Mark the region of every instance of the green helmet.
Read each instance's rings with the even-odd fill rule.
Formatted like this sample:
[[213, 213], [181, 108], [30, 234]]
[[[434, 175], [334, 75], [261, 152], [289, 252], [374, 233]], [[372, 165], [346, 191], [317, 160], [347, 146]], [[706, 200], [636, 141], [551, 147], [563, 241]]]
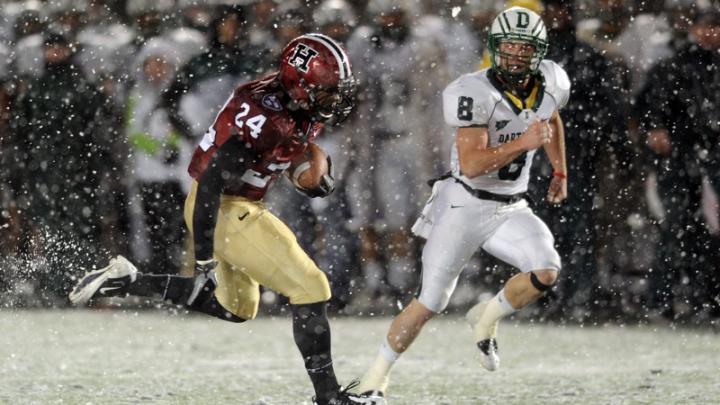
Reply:
[[[511, 7], [498, 15], [493, 21], [488, 40], [488, 48], [491, 57], [492, 69], [498, 73], [505, 81], [515, 83], [524, 81], [527, 77], [537, 72], [540, 63], [545, 56], [548, 48], [547, 33], [546, 27], [539, 15], [528, 9], [520, 7]], [[501, 58], [509, 56], [498, 49], [501, 43], [506, 41], [511, 42], [527, 43], [533, 45], [535, 50], [531, 57], [527, 59], [526, 68], [521, 71], [511, 71], [502, 67]]]

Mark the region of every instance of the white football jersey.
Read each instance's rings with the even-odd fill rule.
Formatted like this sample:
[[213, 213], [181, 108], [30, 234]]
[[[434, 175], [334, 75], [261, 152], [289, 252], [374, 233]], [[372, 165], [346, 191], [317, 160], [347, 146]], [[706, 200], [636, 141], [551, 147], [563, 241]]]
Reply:
[[[539, 89], [533, 108], [519, 109], [505, 94], [489, 68], [461, 76], [446, 87], [443, 93], [443, 109], [446, 123], [455, 128], [460, 127], [483, 126], [488, 128], [489, 140], [489, 147], [494, 147], [515, 139], [525, 132], [530, 124], [537, 119], [548, 120], [555, 111], [561, 109], [568, 101], [570, 90], [570, 81], [565, 71], [553, 61], [544, 60], [540, 63], [539, 70], [543, 81]], [[506, 195], [520, 193], [527, 191], [529, 176], [535, 150], [524, 153], [507, 165], [495, 171], [469, 179], [461, 173], [456, 145], [453, 144], [451, 158], [452, 172], [454, 176], [473, 188]]]

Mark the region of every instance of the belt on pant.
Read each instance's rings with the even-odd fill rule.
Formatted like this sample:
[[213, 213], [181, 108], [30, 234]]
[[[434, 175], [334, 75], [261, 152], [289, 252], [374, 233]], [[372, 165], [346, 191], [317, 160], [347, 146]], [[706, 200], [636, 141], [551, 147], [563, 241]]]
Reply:
[[474, 189], [459, 179], [454, 177], [450, 172], [427, 182], [431, 187], [435, 182], [447, 179], [452, 178], [458, 183], [462, 185], [470, 194], [479, 199], [483, 200], [487, 200], [510, 204], [514, 203], [526, 198], [526, 193], [520, 193], [508, 195], [498, 194], [478, 189]]

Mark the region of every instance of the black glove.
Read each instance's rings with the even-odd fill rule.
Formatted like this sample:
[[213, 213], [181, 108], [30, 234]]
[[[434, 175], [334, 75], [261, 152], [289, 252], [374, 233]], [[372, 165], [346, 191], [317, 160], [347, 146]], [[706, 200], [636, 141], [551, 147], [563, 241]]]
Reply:
[[196, 303], [201, 303], [210, 298], [217, 286], [217, 280], [215, 270], [218, 264], [213, 258], [208, 260], [198, 260], [195, 264], [195, 273], [193, 289], [187, 301], [187, 305], [191, 306]]

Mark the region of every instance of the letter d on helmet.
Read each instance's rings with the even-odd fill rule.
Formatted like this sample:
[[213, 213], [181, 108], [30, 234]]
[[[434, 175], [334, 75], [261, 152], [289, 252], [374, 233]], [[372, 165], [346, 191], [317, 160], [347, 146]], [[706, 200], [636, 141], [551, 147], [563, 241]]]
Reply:
[[[498, 15], [493, 21], [488, 39], [488, 48], [491, 55], [492, 68], [504, 79], [511, 82], [518, 82], [537, 72], [540, 63], [545, 56], [548, 48], [547, 30], [540, 16], [531, 10], [521, 7], [511, 7]], [[506, 41], [518, 43], [526, 43], [534, 46], [534, 52], [526, 62], [526, 68], [520, 72], [511, 72], [502, 66], [501, 58], [509, 56], [500, 51], [500, 44]]]

